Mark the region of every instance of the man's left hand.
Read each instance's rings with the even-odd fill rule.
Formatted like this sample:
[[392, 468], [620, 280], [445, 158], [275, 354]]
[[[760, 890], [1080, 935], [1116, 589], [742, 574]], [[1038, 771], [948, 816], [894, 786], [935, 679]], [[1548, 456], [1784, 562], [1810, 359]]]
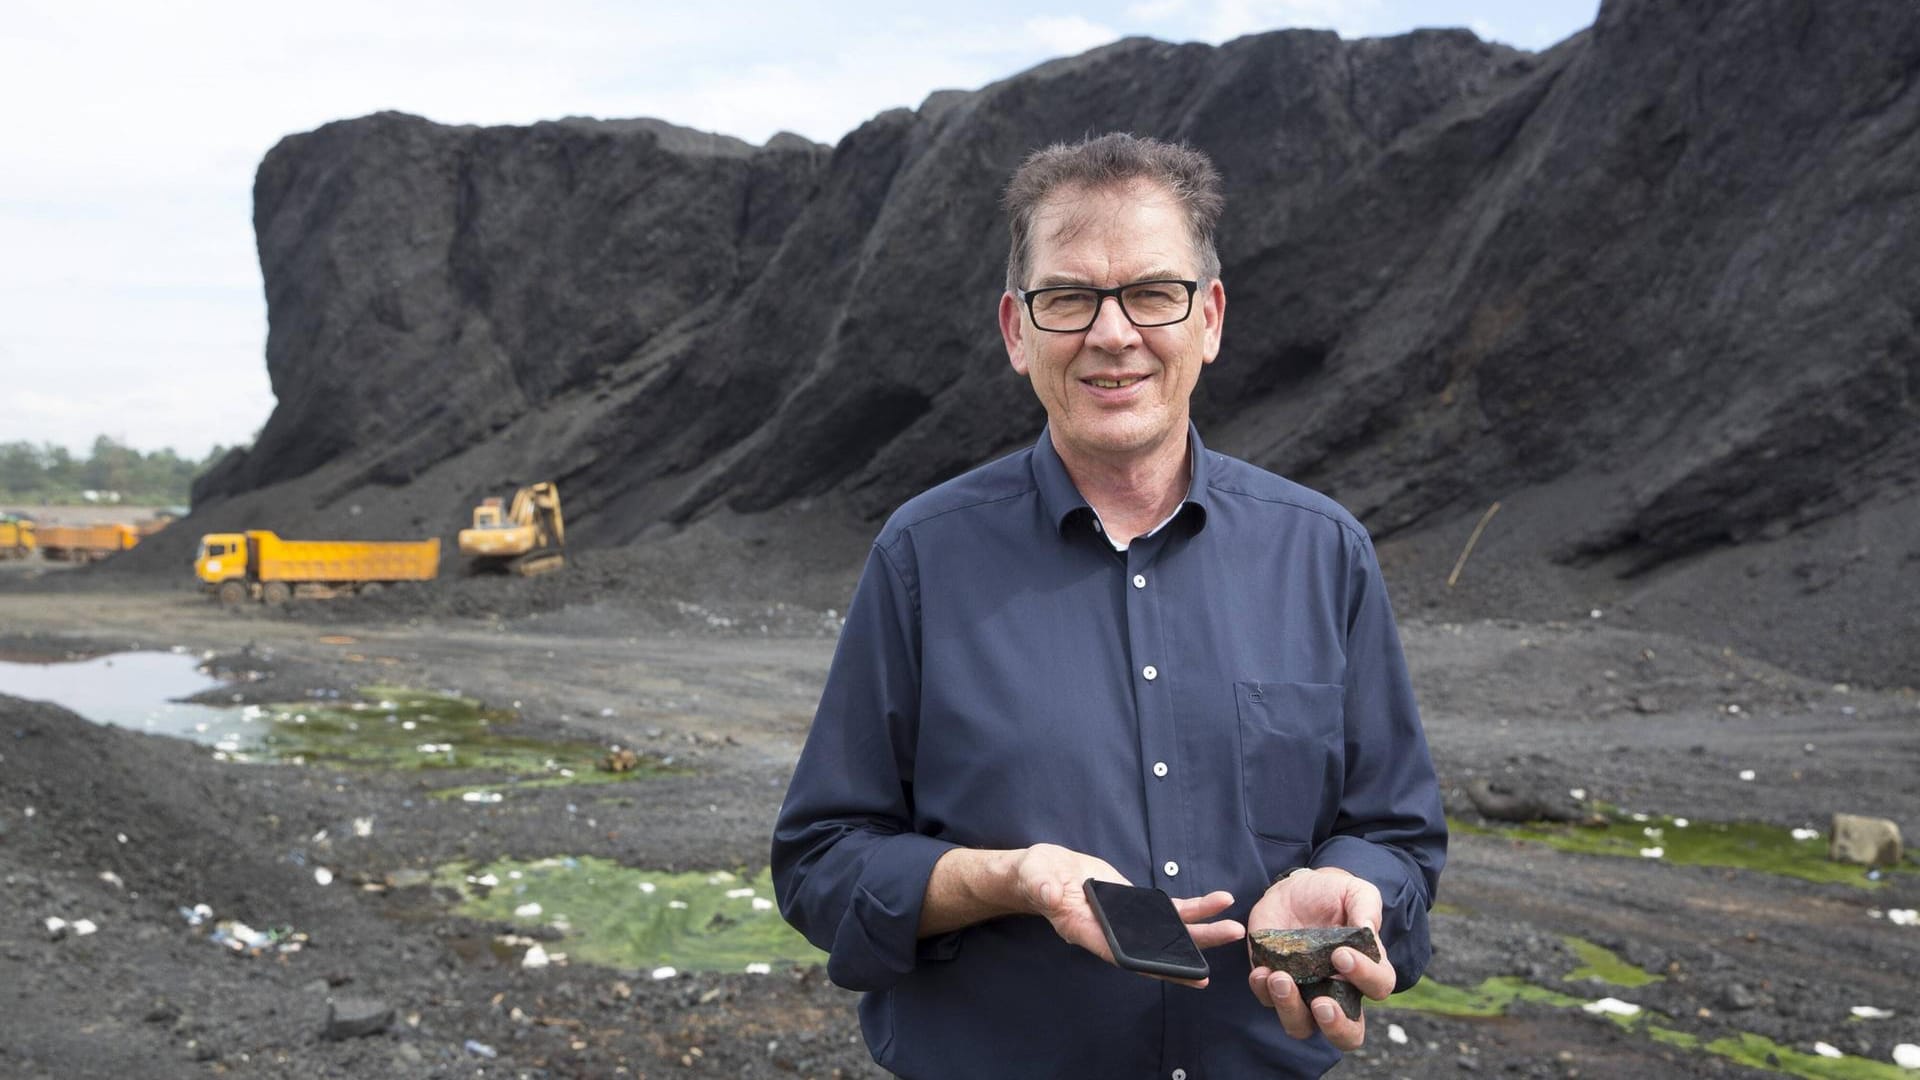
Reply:
[[[1254, 906], [1247, 921], [1249, 936], [1253, 930], [1366, 925], [1378, 936], [1384, 907], [1376, 886], [1341, 869], [1329, 867], [1291, 874], [1275, 883]], [[1319, 1030], [1337, 1049], [1355, 1050], [1365, 1042], [1366, 1016], [1350, 1021], [1332, 998], [1319, 998], [1310, 1010], [1289, 974], [1256, 966], [1249, 975], [1252, 992], [1263, 1005], [1273, 1009], [1288, 1035], [1306, 1039]], [[1381, 961], [1374, 961], [1349, 946], [1336, 949], [1332, 958], [1336, 971], [1369, 999], [1384, 1000], [1393, 990], [1397, 974], [1385, 957], [1383, 940]]]

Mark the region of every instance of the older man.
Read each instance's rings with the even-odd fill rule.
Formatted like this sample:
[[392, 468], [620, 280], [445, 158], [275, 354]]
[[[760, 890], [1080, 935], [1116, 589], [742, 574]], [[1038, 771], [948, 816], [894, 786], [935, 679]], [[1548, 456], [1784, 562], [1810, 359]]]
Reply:
[[[1430, 955], [1426, 921], [1446, 849], [1441, 802], [1369, 535], [1332, 500], [1204, 447], [1188, 419], [1191, 391], [1220, 346], [1226, 300], [1212, 233], [1221, 207], [1217, 173], [1200, 152], [1151, 140], [1110, 135], [1033, 154], [1007, 189], [1012, 242], [999, 322], [1012, 367], [1030, 381], [1049, 419], [1035, 446], [938, 486], [900, 507], [874, 543], [775, 833], [771, 862], [784, 915], [827, 954], [831, 978], [865, 994], [860, 1017], [875, 1060], [904, 1077], [1172, 1078], [1319, 1075], [1365, 1038], [1365, 1017], [1350, 1021], [1326, 998], [1307, 1005], [1287, 975], [1249, 966], [1244, 928], [1372, 924], [1387, 949], [1382, 962], [1343, 947], [1333, 958], [1342, 976], [1374, 1000], [1415, 981]], [[1117, 969], [1082, 891], [1087, 877], [1157, 887], [1171, 894], [1196, 943], [1210, 952], [1211, 979], [1186, 986]]]

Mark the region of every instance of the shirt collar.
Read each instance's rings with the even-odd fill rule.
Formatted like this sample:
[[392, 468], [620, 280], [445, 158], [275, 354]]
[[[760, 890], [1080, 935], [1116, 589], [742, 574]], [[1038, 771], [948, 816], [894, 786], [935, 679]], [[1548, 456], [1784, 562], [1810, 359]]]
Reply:
[[[1043, 427], [1032, 456], [1032, 469], [1046, 515], [1063, 537], [1074, 524], [1087, 529], [1095, 518], [1093, 510], [1074, 484], [1052, 442], [1049, 427]], [[1190, 517], [1196, 532], [1204, 526], [1210, 503], [1210, 487], [1208, 475], [1208, 455], [1195, 426], [1190, 420], [1188, 437], [1189, 445], [1190, 481], [1186, 497], [1173, 514], [1173, 518]]]

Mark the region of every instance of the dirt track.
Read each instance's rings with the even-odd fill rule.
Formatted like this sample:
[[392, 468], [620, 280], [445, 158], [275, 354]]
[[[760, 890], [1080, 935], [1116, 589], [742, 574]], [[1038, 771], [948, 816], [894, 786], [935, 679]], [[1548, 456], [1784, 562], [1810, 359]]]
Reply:
[[[678, 760], [690, 770], [616, 788], [538, 790], [489, 808], [426, 801], [408, 773], [219, 763], [193, 745], [79, 724], [59, 711], [0, 698], [0, 860], [12, 913], [0, 923], [0, 984], [9, 987], [0, 1076], [360, 1076], [869, 1075], [851, 1004], [817, 969], [652, 978], [582, 963], [527, 971], [485, 947], [501, 927], [450, 914], [443, 896], [421, 886], [365, 891], [353, 886], [453, 860], [597, 855], [640, 868], [755, 871], [833, 643], [825, 609], [792, 608], [772, 627], [694, 607], [639, 611], [608, 602], [495, 619], [333, 611], [325, 618], [223, 613], [188, 592], [0, 592], [0, 648], [12, 656], [181, 645], [271, 677], [233, 688], [255, 702], [375, 682], [452, 689], [501, 707], [519, 703], [520, 728], [551, 739], [580, 734]], [[1406, 622], [1403, 631], [1452, 815], [1475, 820], [1460, 790], [1474, 779], [1693, 819], [1823, 828], [1834, 810], [1895, 817], [1911, 838], [1920, 827], [1920, 706], [1911, 694], [1842, 690], [1699, 644], [1599, 621], [1556, 624]], [[1649, 859], [1567, 854], [1500, 835], [1456, 835], [1436, 921], [1433, 981], [1462, 989], [1505, 975], [1579, 998], [1622, 997], [1664, 1014], [1654, 1025], [1708, 1042], [1750, 1032], [1811, 1058], [1816, 1041], [1885, 1064], [1897, 1043], [1920, 1043], [1920, 930], [1871, 913], [1920, 907], [1920, 876], [1902, 872], [1875, 889]], [[1419, 1076], [1464, 1069], [1548, 1076], [1761, 1075], [1731, 1061], [1564, 1005], [1522, 1003], [1491, 1020], [1400, 1009], [1376, 1012], [1370, 1047], [1340, 1070], [1355, 1076]], [[198, 901], [310, 934], [303, 952], [246, 959], [225, 954], [175, 912]], [[1580, 964], [1562, 935], [1593, 940], [1664, 981], [1634, 988], [1562, 980]], [[322, 1040], [328, 996], [376, 998], [398, 1014], [380, 1035]], [[93, 917], [98, 934], [51, 940], [43, 918]], [[304, 860], [324, 857], [339, 880], [319, 887]], [[1892, 1010], [1890, 1019], [1850, 1019], [1856, 1004]], [[379, 821], [370, 837], [347, 840], [355, 817]]]

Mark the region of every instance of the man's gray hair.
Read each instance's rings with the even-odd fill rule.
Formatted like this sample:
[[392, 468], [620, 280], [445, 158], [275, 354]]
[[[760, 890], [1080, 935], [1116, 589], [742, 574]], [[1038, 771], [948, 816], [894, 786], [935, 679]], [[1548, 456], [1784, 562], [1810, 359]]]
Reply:
[[1008, 214], [1011, 239], [1007, 271], [1007, 288], [1024, 289], [1031, 266], [1032, 223], [1041, 205], [1053, 194], [1068, 187], [1091, 191], [1110, 190], [1145, 180], [1166, 189], [1184, 211], [1192, 243], [1200, 263], [1197, 272], [1202, 281], [1218, 278], [1221, 270], [1213, 234], [1223, 206], [1219, 174], [1207, 154], [1191, 147], [1125, 133], [1110, 133], [1071, 144], [1059, 143], [1033, 152], [1011, 178], [1002, 200]]

